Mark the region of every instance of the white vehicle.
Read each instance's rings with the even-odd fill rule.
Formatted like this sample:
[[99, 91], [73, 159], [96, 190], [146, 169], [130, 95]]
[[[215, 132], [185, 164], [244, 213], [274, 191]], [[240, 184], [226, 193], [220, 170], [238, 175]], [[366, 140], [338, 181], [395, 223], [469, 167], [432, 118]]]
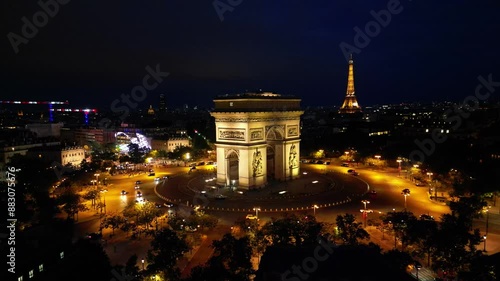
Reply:
[[246, 219], [253, 220], [257, 220], [258, 219], [257, 216], [256, 216], [252, 214], [247, 214], [246, 217]]
[[160, 179], [161, 178], [157, 177], [153, 180], [156, 182], [160, 181]]

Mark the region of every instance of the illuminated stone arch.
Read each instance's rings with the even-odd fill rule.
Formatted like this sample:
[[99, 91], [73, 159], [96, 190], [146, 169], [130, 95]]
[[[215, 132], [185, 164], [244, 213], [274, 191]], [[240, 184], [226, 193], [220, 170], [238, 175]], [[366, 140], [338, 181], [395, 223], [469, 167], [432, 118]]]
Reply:
[[299, 176], [299, 167], [294, 164], [296, 159], [300, 154], [300, 117], [303, 113], [300, 107], [300, 99], [294, 97], [264, 92], [266, 93], [250, 93], [233, 96], [222, 96], [214, 100], [215, 106], [211, 114], [215, 119], [216, 135], [217, 175], [217, 184], [222, 186], [233, 185], [233, 181], [237, 182], [237, 188], [252, 189], [266, 186], [269, 178], [280, 181], [293, 179]]

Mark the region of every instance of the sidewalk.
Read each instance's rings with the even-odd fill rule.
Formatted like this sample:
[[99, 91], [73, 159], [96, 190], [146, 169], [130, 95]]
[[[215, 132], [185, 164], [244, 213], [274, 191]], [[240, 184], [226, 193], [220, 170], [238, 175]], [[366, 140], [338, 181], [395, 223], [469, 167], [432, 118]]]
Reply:
[[[394, 236], [389, 232], [384, 231], [384, 233], [380, 230], [373, 226], [369, 226], [364, 229], [370, 234], [370, 241], [380, 246], [384, 252], [394, 249]], [[431, 281], [435, 280], [436, 274], [430, 269], [423, 266], [418, 271], [418, 280]], [[409, 273], [412, 276], [416, 278], [417, 270], [414, 266]], [[398, 240], [396, 244], [399, 250], [401, 245]], [[422, 261], [418, 261], [423, 265]]]

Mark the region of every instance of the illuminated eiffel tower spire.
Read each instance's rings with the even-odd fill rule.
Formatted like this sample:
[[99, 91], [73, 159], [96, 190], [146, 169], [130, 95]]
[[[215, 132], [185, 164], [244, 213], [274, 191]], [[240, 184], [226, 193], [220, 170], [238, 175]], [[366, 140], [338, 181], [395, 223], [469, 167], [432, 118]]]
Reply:
[[362, 112], [361, 108], [358, 103], [355, 95], [354, 80], [353, 59], [351, 53], [349, 61], [348, 76], [347, 90], [345, 99], [339, 111], [339, 113], [353, 113]]

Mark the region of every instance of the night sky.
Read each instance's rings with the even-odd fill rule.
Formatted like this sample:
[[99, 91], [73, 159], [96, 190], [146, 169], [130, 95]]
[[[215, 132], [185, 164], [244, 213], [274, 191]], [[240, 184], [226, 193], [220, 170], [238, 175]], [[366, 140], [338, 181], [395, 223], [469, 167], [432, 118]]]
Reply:
[[426, 1], [422, 0], [386, 1], [361, 0], [337, 1], [328, 0], [322, 1], [219, 0], [221, 9], [228, 3], [239, 4], [223, 13], [223, 22], [215, 9], [213, 0], [181, 1], [79, 1], [73, 0], [59, 8], [27, 43], [19, 43], [17, 55], [9, 40], [9, 31], [23, 37], [23, 16], [33, 23], [33, 15], [42, 9], [35, 1], [4, 0], [2, 22], [2, 53], [7, 55], [1, 66], [0, 99], [69, 100], [73, 107], [89, 106], [109, 109], [111, 103], [123, 93], [129, 94], [134, 86], [141, 85], [148, 65], [154, 68], [158, 63], [161, 71], [171, 73], [156, 89], [147, 92], [147, 97], [138, 107], [157, 106], [159, 93], [166, 94], [168, 108], [183, 105], [211, 107], [214, 96], [260, 89], [300, 97], [304, 106], [332, 106], [341, 104], [345, 95], [347, 79], [347, 61], [339, 45], [344, 42], [355, 47], [355, 26], [363, 30], [374, 18], [370, 11], [388, 10], [388, 3], [394, 10], [389, 23], [370, 39], [370, 43], [354, 52], [356, 95], [361, 106], [417, 101], [461, 100], [474, 93], [478, 75], [486, 76], [491, 73], [494, 81], [500, 81], [500, 1], [486, 0]]

